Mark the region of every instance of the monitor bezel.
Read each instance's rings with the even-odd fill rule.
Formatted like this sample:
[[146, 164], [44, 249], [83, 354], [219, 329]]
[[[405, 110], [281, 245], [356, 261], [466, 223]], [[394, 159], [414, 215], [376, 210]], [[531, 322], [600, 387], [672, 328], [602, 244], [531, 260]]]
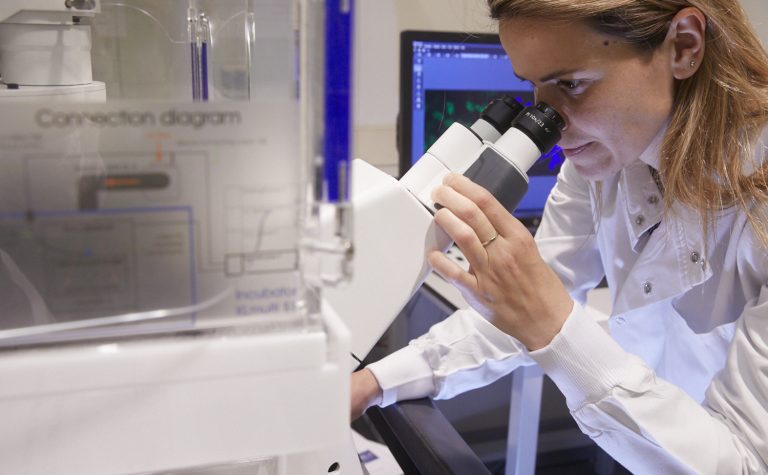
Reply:
[[399, 177], [403, 176], [412, 166], [410, 153], [411, 147], [411, 139], [410, 132], [412, 125], [412, 100], [413, 86], [412, 81], [413, 49], [412, 45], [414, 41], [457, 43], [492, 44], [501, 44], [498, 34], [474, 32], [415, 30], [403, 30], [400, 35], [400, 96], [399, 117], [397, 129], [397, 141], [399, 156]]

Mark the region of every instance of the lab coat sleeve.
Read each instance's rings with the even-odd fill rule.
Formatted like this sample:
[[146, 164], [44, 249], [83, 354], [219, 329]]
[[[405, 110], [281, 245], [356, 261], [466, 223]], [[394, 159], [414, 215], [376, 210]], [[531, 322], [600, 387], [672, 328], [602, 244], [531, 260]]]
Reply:
[[660, 378], [640, 359], [625, 351], [577, 304], [561, 331], [547, 348], [528, 353], [553, 380], [565, 396], [568, 406], [582, 431], [633, 473], [738, 474], [768, 473], [768, 372], [768, 287], [764, 286], [759, 297], [748, 303], [738, 322], [725, 367], [709, 386], [704, 403], [700, 405], [679, 388]]
[[542, 220], [535, 237], [538, 249], [544, 261], [548, 263], [559, 277], [574, 300], [583, 304], [586, 300], [587, 292], [596, 287], [603, 277], [604, 273], [596, 238], [595, 223], [596, 216], [591, 203], [590, 192], [591, 186], [573, 167], [570, 161], [566, 160], [561, 168], [556, 185], [550, 194]]
[[456, 312], [441, 322], [432, 326], [426, 334], [410, 342], [408, 346], [379, 361], [368, 366], [383, 389], [382, 406], [386, 406], [400, 400], [411, 399], [429, 396], [439, 399], [446, 399], [466, 391], [489, 384], [520, 366], [532, 363], [523, 351], [523, 347], [517, 340], [501, 331], [473, 310], [465, 309]]

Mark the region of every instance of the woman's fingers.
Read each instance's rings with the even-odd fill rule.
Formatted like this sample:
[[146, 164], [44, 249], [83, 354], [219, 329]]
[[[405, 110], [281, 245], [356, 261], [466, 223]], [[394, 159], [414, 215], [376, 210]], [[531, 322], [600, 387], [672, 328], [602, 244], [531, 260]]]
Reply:
[[439, 186], [432, 192], [432, 197], [435, 202], [450, 210], [453, 214], [472, 228], [481, 243], [493, 238], [496, 235], [497, 231], [479, 207], [470, 199], [454, 189], [448, 186]]
[[[462, 175], [453, 173], [446, 176], [443, 182], [445, 186], [451, 188], [466, 199], [472, 202], [483, 214], [493, 228], [501, 235], [507, 237], [512, 237], [521, 232], [528, 233], [527, 229], [518, 220], [511, 216], [510, 212], [486, 189], [467, 178]], [[489, 237], [480, 236], [481, 239], [490, 239], [492, 235], [487, 236]]]
[[[471, 266], [475, 268], [483, 268], [487, 261], [487, 254], [484, 247], [477, 234], [476, 230], [454, 214], [452, 210], [446, 207], [437, 211], [435, 215], [435, 221], [461, 249]], [[490, 232], [495, 234], [495, 230]]]
[[463, 294], [476, 292], [477, 288], [477, 281], [474, 275], [465, 271], [455, 262], [439, 251], [433, 251], [428, 256], [428, 261], [438, 274], [449, 283], [455, 286]]

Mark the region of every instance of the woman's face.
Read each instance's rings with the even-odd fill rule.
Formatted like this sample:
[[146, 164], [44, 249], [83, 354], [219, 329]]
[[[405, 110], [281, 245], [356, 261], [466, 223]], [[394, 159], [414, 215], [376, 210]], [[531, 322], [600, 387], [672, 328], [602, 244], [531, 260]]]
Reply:
[[607, 178], [638, 158], [654, 138], [664, 124], [672, 109], [674, 81], [672, 73], [671, 47], [666, 42], [652, 52], [643, 52], [615, 37], [599, 33], [583, 22], [554, 23], [536, 19], [511, 19], [500, 21], [500, 37], [516, 74], [534, 85], [538, 101], [544, 101], [561, 113], [567, 124], [560, 144], [566, 156], [581, 175], [590, 180], [601, 180]]

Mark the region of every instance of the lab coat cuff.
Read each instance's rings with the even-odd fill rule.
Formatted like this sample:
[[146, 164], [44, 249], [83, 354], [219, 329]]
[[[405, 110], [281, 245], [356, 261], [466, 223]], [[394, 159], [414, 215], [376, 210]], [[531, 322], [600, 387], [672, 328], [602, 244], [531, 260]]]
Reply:
[[374, 375], [383, 391], [380, 406], [385, 407], [401, 400], [421, 398], [433, 394], [435, 388], [432, 370], [420, 350], [411, 345], [409, 345], [374, 363], [370, 363], [367, 367]]
[[572, 311], [560, 331], [548, 346], [528, 354], [555, 383], [566, 397], [570, 409], [574, 410], [586, 403], [595, 402], [602, 399], [625, 379], [631, 367], [631, 356], [622, 349], [602, 327], [576, 302]]

